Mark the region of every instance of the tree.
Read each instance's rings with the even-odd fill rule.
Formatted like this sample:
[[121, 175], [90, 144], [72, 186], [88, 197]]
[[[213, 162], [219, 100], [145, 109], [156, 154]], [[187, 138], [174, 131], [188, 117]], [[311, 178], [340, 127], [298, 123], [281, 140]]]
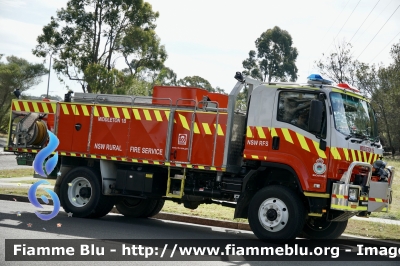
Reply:
[[350, 85], [355, 86], [357, 81], [356, 73], [360, 63], [352, 58], [351, 51], [352, 45], [344, 41], [340, 44], [335, 44], [335, 50], [329, 55], [324, 59], [315, 62], [320, 71], [322, 75], [327, 77], [336, 83], [346, 83]]
[[290, 34], [286, 31], [279, 28], [276, 25], [273, 29], [269, 29], [265, 32], [255, 41], [257, 52], [252, 49], [249, 53], [249, 58], [242, 62], [243, 66], [245, 69], [244, 74], [260, 80], [269, 82], [277, 80], [285, 81], [289, 80], [294, 82], [297, 78], [297, 73], [298, 71], [295, 63], [298, 55], [297, 49], [292, 46], [292, 39]]
[[199, 87], [205, 89], [210, 92], [215, 92], [215, 90], [211, 85], [208, 80], [205, 79], [199, 76], [188, 76], [184, 78], [179, 80], [178, 80], [177, 84], [180, 86], [195, 87]]
[[[48, 73], [47, 69], [41, 64], [33, 64], [24, 59], [13, 56], [6, 57], [7, 63], [6, 63], [0, 61], [0, 131], [4, 133], [7, 129], [9, 120], [9, 113], [11, 105], [11, 100], [15, 97], [13, 93], [14, 90], [18, 89], [22, 92], [27, 90], [40, 83], [41, 81], [41, 76], [42, 76]], [[3, 58], [0, 56], [0, 60]]]
[[[166, 59], [167, 55], [165, 49], [161, 44], [154, 30], [156, 26], [154, 22], [159, 16], [158, 12], [153, 12], [151, 5], [143, 0], [68, 0], [66, 8], [57, 11], [57, 17], [51, 17], [50, 23], [43, 27], [43, 32], [37, 39], [38, 44], [33, 52], [36, 56], [45, 58], [50, 54], [59, 54], [58, 58], [54, 58], [53, 66], [60, 78], [64, 75], [70, 79], [79, 81], [82, 85], [87, 82], [85, 73], [93, 73], [93, 67], [100, 71], [99, 65], [107, 72], [114, 72], [115, 65], [118, 58], [123, 57], [131, 75], [135, 76], [140, 67], [146, 67], [152, 69], [159, 68]], [[88, 83], [87, 92], [95, 92], [108, 89], [93, 88]], [[85, 70], [90, 66], [91, 70]], [[93, 78], [92, 74], [89, 79]]]

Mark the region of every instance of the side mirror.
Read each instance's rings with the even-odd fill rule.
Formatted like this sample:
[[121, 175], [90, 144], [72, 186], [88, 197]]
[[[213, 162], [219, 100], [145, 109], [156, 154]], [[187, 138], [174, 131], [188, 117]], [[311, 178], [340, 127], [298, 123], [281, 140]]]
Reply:
[[320, 134], [321, 133], [321, 129], [323, 114], [323, 102], [322, 102], [318, 100], [312, 100], [310, 104], [310, 108], [309, 119], [308, 118], [309, 124], [309, 131], [312, 133], [316, 134]]

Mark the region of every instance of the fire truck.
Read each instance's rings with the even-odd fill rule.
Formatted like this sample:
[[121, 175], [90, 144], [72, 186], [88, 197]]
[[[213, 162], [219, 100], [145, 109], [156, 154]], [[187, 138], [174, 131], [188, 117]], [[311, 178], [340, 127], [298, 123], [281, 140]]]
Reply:
[[[16, 152], [18, 164], [32, 165], [36, 155], [47, 146], [49, 131], [57, 136], [59, 144], [55, 152], [58, 157], [57, 167], [46, 178], [56, 178], [55, 190], [65, 211], [76, 217], [98, 218], [106, 215], [114, 207], [125, 216], [141, 218], [153, 216], [160, 212], [166, 200], [171, 200], [193, 210], [201, 204], [219, 204], [234, 208], [234, 218], [247, 218], [251, 229], [258, 238], [269, 240], [285, 240], [300, 237], [312, 239], [335, 239], [343, 233], [350, 218], [354, 216], [368, 217], [371, 212], [388, 211], [391, 202], [394, 168], [382, 161], [383, 150], [379, 140], [376, 116], [367, 99], [356, 89], [344, 84], [333, 84], [318, 75], [310, 75], [307, 83], [261, 82], [244, 76], [238, 71], [235, 76], [237, 82], [229, 95], [212, 93], [200, 88], [188, 87], [154, 86], [152, 97], [79, 93], [67, 94], [63, 102], [13, 99], [11, 110], [8, 143], [4, 151]], [[245, 87], [247, 93], [246, 108], [237, 108], [238, 96]]]

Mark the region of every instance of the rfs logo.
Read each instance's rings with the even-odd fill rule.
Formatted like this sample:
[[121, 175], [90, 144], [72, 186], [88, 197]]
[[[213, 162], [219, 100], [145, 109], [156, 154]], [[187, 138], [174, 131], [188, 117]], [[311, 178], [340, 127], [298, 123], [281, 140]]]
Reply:
[[178, 139], [178, 145], [186, 145], [187, 141], [187, 134], [179, 134]]

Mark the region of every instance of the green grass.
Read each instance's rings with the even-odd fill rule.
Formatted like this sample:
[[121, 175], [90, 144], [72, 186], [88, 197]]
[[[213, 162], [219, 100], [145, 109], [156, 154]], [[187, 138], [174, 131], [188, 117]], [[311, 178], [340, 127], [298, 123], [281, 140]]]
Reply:
[[[0, 194], [14, 195], [19, 196], [27, 196], [29, 188], [27, 187], [0, 187]], [[36, 196], [39, 197], [42, 195], [47, 195], [47, 192], [41, 188], [38, 188], [36, 192]]]
[[20, 169], [2, 170], [0, 172], [0, 178], [4, 178], [19, 177], [33, 177], [33, 175], [34, 171], [32, 167], [28, 167], [27, 165], [26, 169]]
[[[33, 184], [40, 180], [44, 180], [42, 179], [38, 179], [30, 181], [28, 180], [14, 181], [10, 181], [10, 183], [14, 183], [27, 184]], [[46, 182], [47, 180], [50, 184], [51, 185], [55, 185], [56, 181], [55, 179], [46, 179]]]

